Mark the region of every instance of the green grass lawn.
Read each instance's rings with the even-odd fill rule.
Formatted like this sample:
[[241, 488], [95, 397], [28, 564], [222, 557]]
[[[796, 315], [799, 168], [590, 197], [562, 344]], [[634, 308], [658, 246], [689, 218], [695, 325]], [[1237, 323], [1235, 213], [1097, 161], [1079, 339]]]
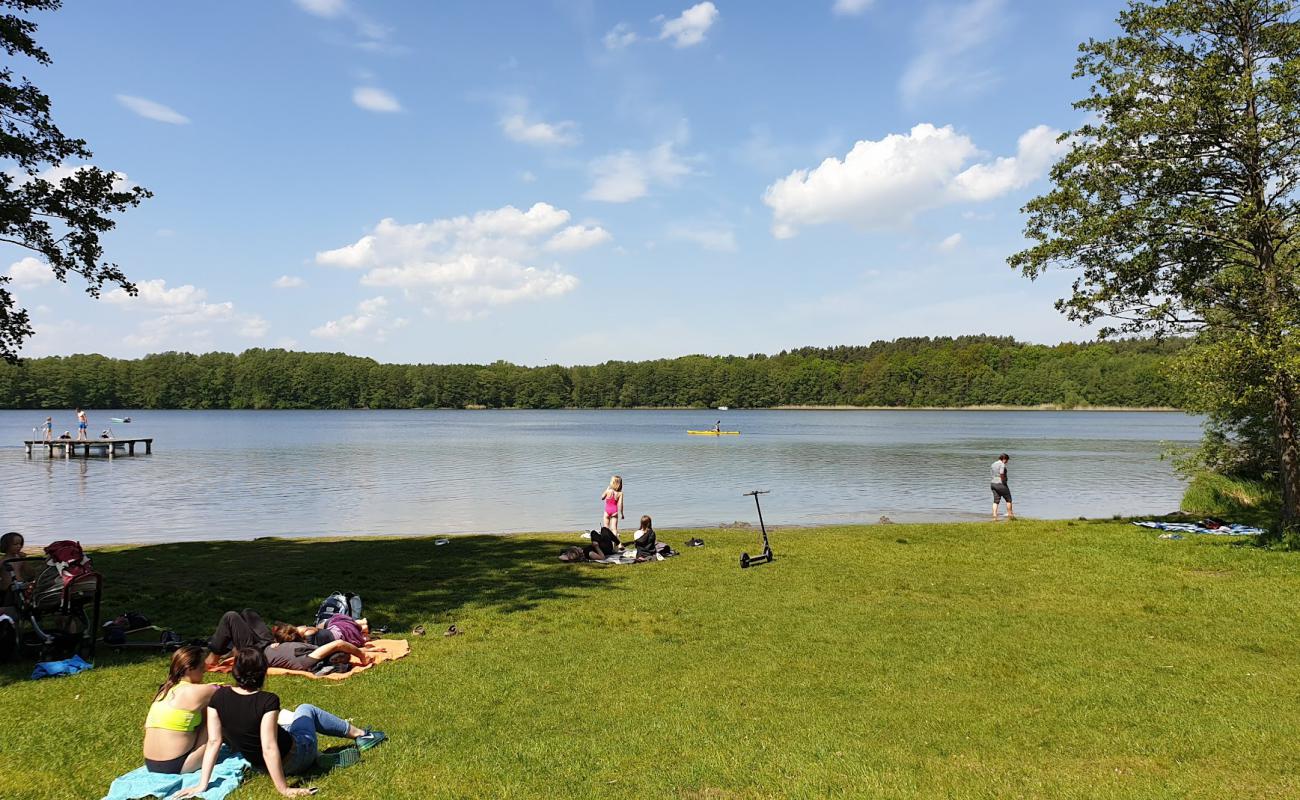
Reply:
[[[430, 635], [412, 639], [412, 656], [338, 683], [272, 676], [268, 685], [288, 706], [307, 701], [386, 730], [393, 740], [366, 754], [362, 764], [312, 779], [326, 797], [659, 798], [824, 797], [921, 798], [1231, 798], [1300, 796], [1300, 719], [1296, 556], [1208, 538], [1170, 541], [1121, 522], [1019, 522], [1012, 524], [891, 525], [778, 531], [775, 563], [741, 571], [737, 555], [758, 549], [754, 530], [673, 531], [660, 536], [676, 546], [698, 534], [707, 544], [663, 563], [613, 567], [561, 564], [554, 558], [573, 535], [454, 538], [446, 547], [425, 539], [176, 544], [96, 552], [95, 565], [107, 576], [106, 613], [137, 609], [188, 636], [207, 635], [222, 610], [252, 606], [270, 617], [307, 620], [323, 596], [338, 588], [361, 593], [370, 619], [403, 634], [423, 623]], [[152, 691], [166, 674], [162, 655], [100, 653], [95, 671], [78, 676], [30, 683], [29, 667], [0, 669], [0, 798], [99, 797], [114, 776], [140, 765], [141, 726]], [[277, 796], [268, 778], [257, 775], [234, 796], [249, 799]], [[439, 635], [453, 621], [466, 632], [456, 638]]]

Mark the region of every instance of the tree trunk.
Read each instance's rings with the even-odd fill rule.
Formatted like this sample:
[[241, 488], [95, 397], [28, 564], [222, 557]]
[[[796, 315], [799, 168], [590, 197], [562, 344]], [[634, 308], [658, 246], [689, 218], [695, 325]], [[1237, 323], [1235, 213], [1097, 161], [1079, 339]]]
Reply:
[[1285, 537], [1300, 526], [1300, 457], [1294, 413], [1294, 389], [1291, 378], [1286, 372], [1279, 370], [1275, 378], [1274, 416], [1277, 428], [1277, 435], [1279, 466], [1279, 481], [1281, 492], [1280, 533]]

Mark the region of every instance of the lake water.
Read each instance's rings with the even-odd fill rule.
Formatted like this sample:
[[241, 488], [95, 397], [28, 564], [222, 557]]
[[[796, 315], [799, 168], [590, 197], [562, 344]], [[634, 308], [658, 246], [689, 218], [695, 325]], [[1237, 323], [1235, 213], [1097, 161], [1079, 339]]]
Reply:
[[[980, 519], [990, 512], [989, 465], [1004, 450], [1012, 455], [1008, 474], [1020, 515], [1045, 518], [1167, 513], [1177, 508], [1183, 487], [1161, 452], [1199, 439], [1200, 421], [1177, 412], [911, 411], [108, 411], [89, 411], [92, 435], [107, 425], [109, 416], [131, 416], [131, 425], [113, 425], [117, 436], [155, 436], [153, 456], [52, 460], [39, 451], [28, 461], [19, 445], [44, 418], [45, 412], [0, 411], [0, 530], [20, 529], [33, 544], [66, 537], [92, 543], [288, 536], [580, 530], [600, 524], [600, 494], [615, 471], [624, 477], [628, 527], [643, 513], [652, 513], [657, 529], [757, 520], [748, 489], [771, 489], [763, 498], [764, 519], [780, 525], [874, 522], [884, 515], [896, 521]], [[685, 430], [711, 428], [717, 418], [741, 437], [688, 437]], [[55, 414], [56, 432], [74, 428], [70, 411]]]

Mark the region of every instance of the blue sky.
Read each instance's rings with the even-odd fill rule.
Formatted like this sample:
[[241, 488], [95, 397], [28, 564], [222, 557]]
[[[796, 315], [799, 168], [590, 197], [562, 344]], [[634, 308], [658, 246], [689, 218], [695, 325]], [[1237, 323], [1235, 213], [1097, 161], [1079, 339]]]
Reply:
[[675, 2], [361, 2], [357, 0], [267, 0], [200, 4], [137, 0], [129, 4], [76, 3], [36, 18], [53, 66], [19, 65], [51, 98], [63, 131], [89, 140], [97, 163], [155, 191], [155, 197], [123, 216], [107, 243], [110, 256], [141, 286], [141, 296], [89, 300], [76, 281], [60, 286], [23, 250], [0, 255], [37, 328], [26, 355], [96, 352], [126, 357], [167, 350], [241, 350], [258, 345], [340, 351], [403, 362], [587, 363], [699, 353], [749, 353], [919, 335], [995, 333], [1046, 343], [1089, 336], [1055, 312], [1051, 303], [1068, 289], [1068, 272], [1030, 283], [1004, 264], [1022, 246], [1020, 205], [1047, 186], [1044, 175], [1061, 148], [1054, 136], [1082, 119], [1070, 106], [1088, 87], [1069, 78], [1079, 41], [1111, 35], [1120, 3], [1005, 0], [843, 0]]

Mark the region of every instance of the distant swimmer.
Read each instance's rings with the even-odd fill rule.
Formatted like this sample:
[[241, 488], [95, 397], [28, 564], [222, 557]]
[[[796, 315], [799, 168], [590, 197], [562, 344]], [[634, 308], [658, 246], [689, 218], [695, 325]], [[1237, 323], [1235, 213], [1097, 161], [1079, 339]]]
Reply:
[[1006, 519], [1014, 519], [1012, 500], [1012, 496], [1009, 489], [1007, 465], [1010, 456], [1003, 452], [991, 466], [991, 488], [993, 496], [992, 515], [994, 520], [998, 520], [999, 504], [1000, 500], [1006, 500]]

